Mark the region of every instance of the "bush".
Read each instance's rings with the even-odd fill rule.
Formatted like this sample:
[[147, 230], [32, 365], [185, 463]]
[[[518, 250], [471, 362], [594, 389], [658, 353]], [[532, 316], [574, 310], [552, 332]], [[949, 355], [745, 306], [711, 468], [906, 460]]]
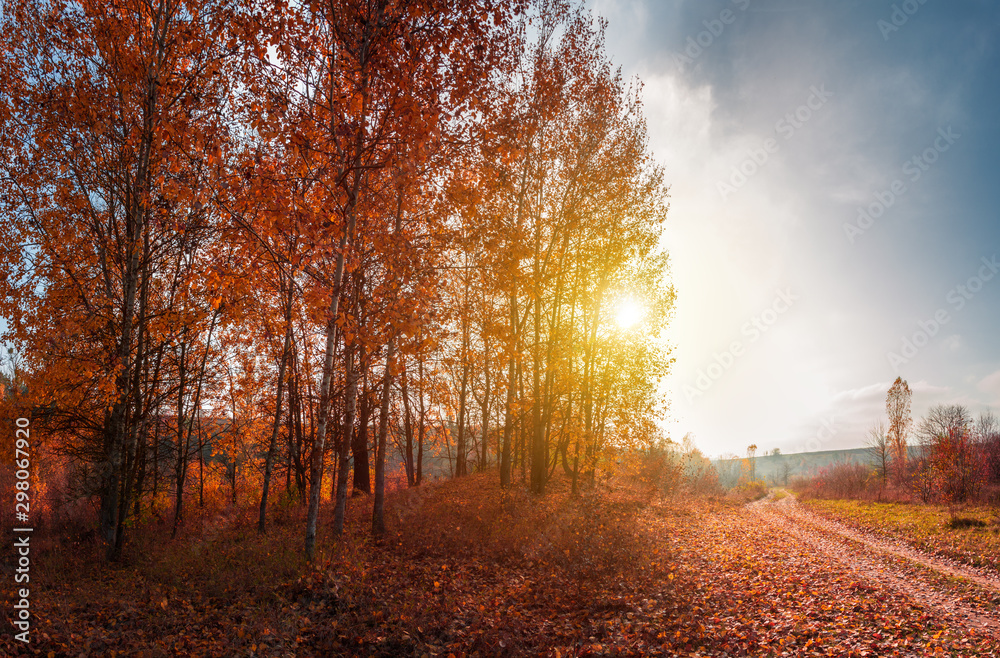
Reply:
[[927, 466], [934, 485], [936, 495], [944, 502], [951, 504], [961, 503], [976, 497], [984, 484], [987, 469], [983, 454], [966, 429], [962, 428], [937, 435], [930, 447], [930, 455]]
[[700, 451], [692, 446], [685, 448], [674, 443], [652, 447], [638, 458], [638, 463], [631, 469], [629, 474], [633, 479], [650, 486], [661, 494], [668, 497], [683, 492], [701, 496], [719, 495], [722, 490], [717, 472], [711, 461], [703, 456]]
[[988, 524], [980, 519], [964, 517], [951, 517], [945, 524], [946, 527], [950, 529], [961, 529], [973, 527], [984, 527]]
[[735, 490], [735, 495], [742, 500], [746, 502], [750, 502], [758, 500], [767, 496], [768, 488], [765, 482], [761, 480], [754, 480], [756, 481], [747, 482], [738, 486]]
[[878, 488], [872, 468], [856, 462], [840, 462], [822, 469], [810, 478], [796, 478], [792, 483], [792, 487], [803, 497], [851, 499], [867, 497], [870, 488]]

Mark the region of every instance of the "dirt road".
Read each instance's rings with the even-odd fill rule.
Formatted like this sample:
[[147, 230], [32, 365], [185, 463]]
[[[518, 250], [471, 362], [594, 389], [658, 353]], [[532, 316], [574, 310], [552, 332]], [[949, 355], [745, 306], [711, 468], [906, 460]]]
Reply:
[[1000, 656], [1000, 586], [990, 575], [869, 536], [810, 513], [789, 496], [768, 498], [742, 507], [723, 507], [707, 514], [693, 513], [674, 519], [664, 535], [686, 597], [702, 600], [691, 610], [672, 611], [664, 616], [695, 619], [681, 628], [678, 637], [689, 637], [691, 650], [702, 655], [807, 656]]
[[774, 529], [840, 563], [844, 569], [856, 573], [859, 578], [880, 583], [935, 611], [957, 625], [987, 632], [1000, 639], [1000, 612], [989, 601], [1000, 594], [1000, 580], [978, 569], [924, 553], [902, 543], [892, 542], [859, 532], [844, 525], [818, 516], [805, 509], [790, 495], [777, 500], [769, 497], [748, 506], [751, 513]]

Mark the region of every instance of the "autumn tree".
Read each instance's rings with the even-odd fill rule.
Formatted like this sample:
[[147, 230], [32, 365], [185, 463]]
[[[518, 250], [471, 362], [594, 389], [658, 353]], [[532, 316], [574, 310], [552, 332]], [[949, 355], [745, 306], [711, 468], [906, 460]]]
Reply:
[[756, 458], [757, 444], [752, 444], [747, 447], [747, 458], [749, 465], [749, 480], [752, 482], [756, 481]]
[[920, 421], [915, 432], [923, 447], [930, 448], [941, 436], [965, 434], [974, 422], [967, 407], [963, 405], [934, 405]]
[[[328, 277], [329, 293], [318, 425], [311, 458], [309, 507], [306, 536], [306, 553], [313, 554], [330, 405], [334, 355], [339, 337], [344, 343], [345, 374], [343, 434], [349, 437], [354, 427], [359, 373], [355, 357], [359, 347], [349, 326], [352, 308], [341, 310], [341, 298], [346, 298], [345, 275], [356, 268], [363, 243], [393, 233], [393, 214], [379, 196], [377, 179], [398, 154], [419, 162], [423, 144], [432, 139], [448, 115], [468, 111], [472, 92], [484, 81], [495, 58], [491, 56], [492, 30], [502, 29], [511, 6], [484, 1], [470, 4], [444, 0], [385, 1], [317, 3], [288, 8], [288, 26], [276, 48], [281, 61], [274, 69], [276, 96], [265, 109], [285, 130], [299, 160], [300, 176], [321, 181], [320, 189], [310, 199], [313, 220], [301, 227], [318, 242], [329, 244], [328, 252], [335, 262]], [[349, 441], [340, 441], [334, 526], [338, 533], [343, 525], [349, 474]], [[395, 338], [390, 334], [384, 353], [387, 373], [393, 373], [396, 348]], [[260, 124], [258, 131], [273, 132], [271, 125]], [[357, 230], [361, 222], [371, 223], [364, 232]]]
[[925, 449], [927, 475], [932, 481], [936, 494], [947, 503], [956, 504], [964, 502], [978, 493], [986, 475], [980, 446], [974, 439], [973, 417], [963, 405], [936, 405], [930, 409], [927, 415], [920, 422], [917, 433]]
[[[31, 3], [10, 1], [3, 4], [0, 155], [4, 251], [3, 312], [12, 322], [8, 336], [27, 350], [35, 374], [47, 381], [41, 402], [53, 409], [51, 419], [75, 438], [73, 451], [91, 468], [100, 498], [101, 533], [113, 558], [120, 553], [146, 434], [158, 405], [157, 382], [169, 340], [162, 335], [165, 321], [183, 297], [172, 284], [177, 256], [193, 247], [187, 231], [203, 231], [213, 216], [212, 186], [205, 182], [219, 172], [230, 133], [222, 111], [238, 74], [231, 64], [238, 56], [237, 42], [254, 43], [254, 22], [241, 6], [224, 0], [162, 1], [151, 3]], [[212, 280], [203, 274], [196, 286], [201, 305], [218, 299]]]
[[899, 486], [904, 482], [907, 472], [908, 455], [907, 450], [907, 436], [911, 422], [910, 407], [912, 394], [908, 384], [898, 376], [888, 391], [886, 402], [886, 409], [888, 420], [887, 436], [895, 471], [896, 482]]
[[[647, 325], [636, 332], [658, 329], [668, 313], [672, 292], [662, 282], [667, 262], [655, 248], [666, 209], [661, 170], [647, 158], [645, 125], [637, 88], [628, 86], [603, 55], [603, 25], [566, 1], [538, 3], [530, 39], [523, 40], [519, 66], [507, 85], [502, 108], [484, 145], [486, 193], [478, 202], [479, 238], [487, 247], [480, 265], [490, 276], [481, 298], [504, 301], [503, 325], [491, 327], [487, 338], [500, 349], [506, 371], [501, 379], [505, 398], [500, 458], [501, 486], [510, 486], [517, 465], [529, 473], [531, 490], [542, 493], [553, 469], [561, 463], [576, 481], [581, 472], [592, 474], [616, 430], [625, 437], [629, 414], [616, 412], [627, 407], [636, 412], [636, 429], [647, 418], [646, 389], [627, 389], [633, 370], [619, 371], [624, 364], [654, 373], [663, 352], [632, 347], [629, 333], [615, 331], [616, 301], [632, 294], [643, 299], [650, 312]], [[645, 277], [651, 285], [640, 294], [638, 281]], [[644, 357], [629, 362], [627, 355]]]
[[879, 482], [879, 499], [880, 501], [888, 481], [892, 460], [892, 451], [884, 424], [880, 419], [869, 429], [866, 435], [866, 444], [869, 456]]
[[992, 411], [987, 411], [980, 414], [975, 421], [974, 432], [976, 442], [980, 445], [985, 463], [986, 472], [988, 480], [993, 483], [1000, 483], [1000, 422]]

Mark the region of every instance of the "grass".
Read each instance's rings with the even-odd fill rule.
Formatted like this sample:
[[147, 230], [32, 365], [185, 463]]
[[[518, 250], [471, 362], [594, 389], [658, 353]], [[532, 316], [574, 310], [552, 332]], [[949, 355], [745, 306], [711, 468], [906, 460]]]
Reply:
[[809, 509], [862, 530], [872, 531], [890, 538], [905, 541], [925, 551], [938, 554], [974, 566], [1000, 570], [1000, 510], [990, 506], [971, 507], [963, 510], [958, 517], [947, 506], [897, 503], [879, 503], [870, 501], [810, 499], [801, 501]]

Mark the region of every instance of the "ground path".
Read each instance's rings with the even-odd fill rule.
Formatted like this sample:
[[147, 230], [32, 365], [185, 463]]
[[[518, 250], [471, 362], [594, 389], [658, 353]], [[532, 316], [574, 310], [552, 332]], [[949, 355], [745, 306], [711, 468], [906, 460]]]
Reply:
[[820, 517], [801, 507], [792, 496], [778, 494], [742, 507], [728, 507], [674, 526], [668, 540], [682, 579], [695, 585], [692, 594], [706, 597], [699, 628], [705, 630], [692, 643], [692, 649], [703, 643], [712, 648], [703, 655], [718, 655], [719, 638], [733, 650], [731, 655], [812, 655], [903, 656], [944, 655], [995, 656], [1000, 645], [1000, 584], [987, 572], [924, 554], [913, 547], [875, 537]]
[[776, 529], [839, 561], [845, 568], [865, 578], [877, 581], [908, 596], [923, 605], [933, 609], [962, 626], [969, 626], [986, 631], [1000, 638], [1000, 615], [997, 611], [968, 603], [966, 599], [975, 597], [957, 595], [954, 585], [966, 590], [982, 590], [982, 594], [1000, 594], [1000, 583], [990, 574], [971, 566], [927, 554], [901, 542], [893, 542], [857, 531], [837, 522], [817, 516], [805, 509], [792, 497], [787, 496], [776, 501], [771, 498], [760, 500], [750, 506], [752, 513]]

